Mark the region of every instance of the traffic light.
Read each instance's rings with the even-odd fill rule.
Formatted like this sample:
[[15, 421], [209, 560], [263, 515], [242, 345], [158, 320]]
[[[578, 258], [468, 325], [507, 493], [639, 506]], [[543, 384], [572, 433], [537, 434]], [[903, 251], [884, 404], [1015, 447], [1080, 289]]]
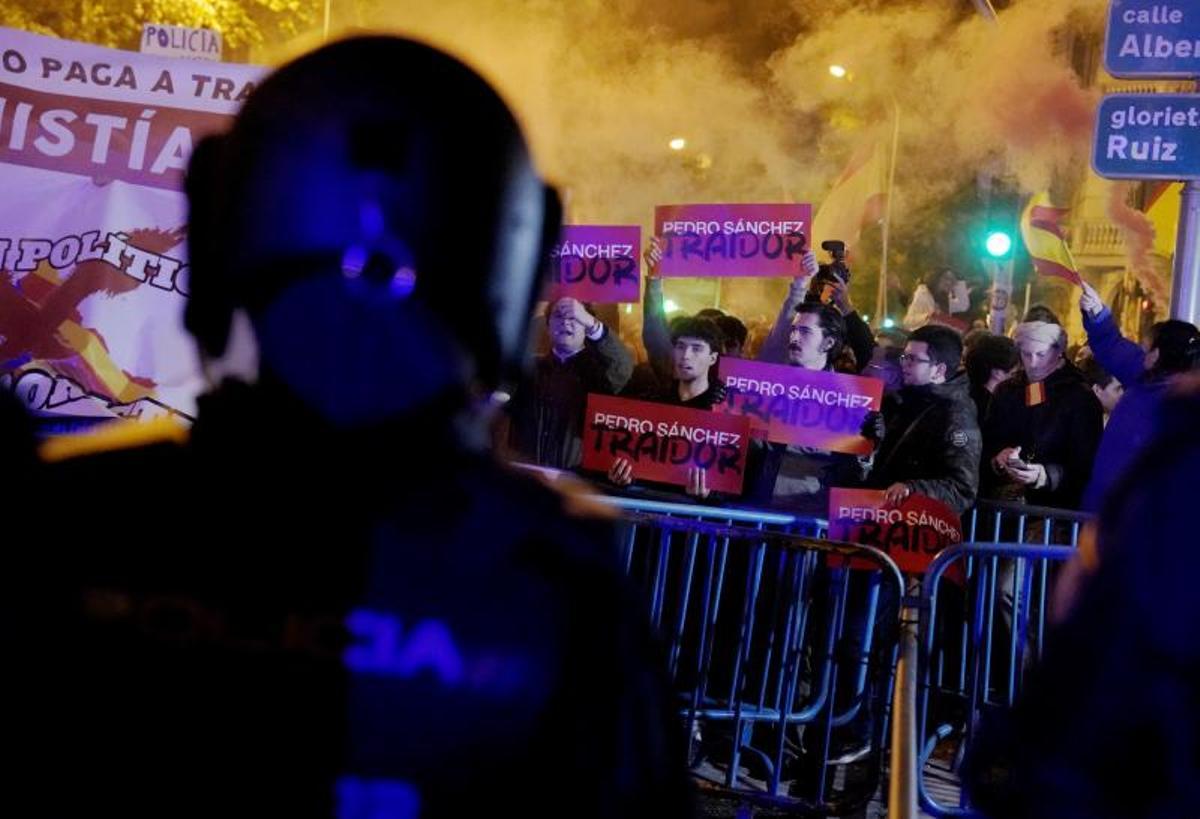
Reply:
[[991, 258], [998, 259], [1008, 258], [1012, 251], [1013, 245], [1012, 237], [1009, 232], [1002, 230], [992, 230], [987, 233], [984, 245], [986, 251]]

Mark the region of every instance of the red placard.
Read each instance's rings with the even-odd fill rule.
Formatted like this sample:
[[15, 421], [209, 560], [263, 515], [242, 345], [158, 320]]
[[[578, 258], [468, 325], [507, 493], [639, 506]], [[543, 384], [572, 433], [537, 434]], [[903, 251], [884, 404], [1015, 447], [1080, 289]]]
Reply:
[[641, 228], [637, 226], [568, 225], [563, 227], [560, 241], [551, 248], [544, 298], [552, 302], [566, 296], [594, 304], [630, 302], [635, 303], [640, 300], [640, 264]]
[[688, 470], [694, 467], [706, 469], [706, 485], [717, 492], [740, 493], [744, 476], [749, 433], [749, 419], [708, 411], [592, 394], [587, 403], [582, 464], [585, 469], [607, 472], [616, 458], [623, 457], [631, 462], [634, 480], [648, 480], [686, 486]]
[[812, 209], [810, 204], [708, 204], [658, 206], [655, 210], [655, 227], [663, 245], [663, 257], [659, 272], [661, 276], [716, 277], [748, 276], [769, 277], [794, 277], [800, 273], [800, 257], [808, 248]]
[[752, 434], [771, 441], [855, 454], [866, 454], [872, 451], [873, 443], [860, 434], [867, 412], [880, 410], [884, 383], [873, 378], [723, 357], [719, 364], [720, 375], [726, 386], [726, 399], [720, 409], [726, 413], [750, 417]]
[[[882, 490], [832, 488], [830, 492], [829, 507], [829, 539], [873, 546], [887, 553], [903, 573], [923, 573], [937, 554], [946, 547], [962, 541], [961, 521], [947, 505], [923, 495], [913, 494], [898, 505], [887, 504]], [[851, 568], [878, 568], [873, 562], [852, 560]]]

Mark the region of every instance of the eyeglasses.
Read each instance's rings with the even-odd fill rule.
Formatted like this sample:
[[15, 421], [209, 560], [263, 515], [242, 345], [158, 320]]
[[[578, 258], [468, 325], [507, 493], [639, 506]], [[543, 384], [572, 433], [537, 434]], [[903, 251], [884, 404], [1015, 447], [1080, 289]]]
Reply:
[[899, 360], [902, 364], [906, 363], [927, 364], [932, 363], [932, 359], [928, 358], [921, 358], [905, 353], [899, 354]]

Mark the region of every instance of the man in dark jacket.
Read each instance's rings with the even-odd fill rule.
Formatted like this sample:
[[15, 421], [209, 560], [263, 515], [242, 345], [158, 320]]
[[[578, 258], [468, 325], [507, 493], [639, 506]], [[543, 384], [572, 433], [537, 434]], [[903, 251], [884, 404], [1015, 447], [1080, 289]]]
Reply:
[[983, 429], [983, 467], [981, 471], [985, 496], [1002, 499], [1024, 499], [1029, 504], [1077, 510], [1092, 470], [1093, 461], [1103, 429], [1103, 412], [1099, 402], [1080, 372], [1064, 358], [1066, 337], [1061, 325], [1032, 320], [1017, 326], [1016, 341], [1023, 369], [997, 387]]
[[581, 463], [581, 439], [588, 393], [611, 395], [620, 391], [629, 379], [633, 366], [632, 356], [617, 337], [576, 299], [565, 297], [551, 305], [547, 317], [551, 350], [535, 360], [533, 375], [528, 384], [517, 390], [512, 403], [510, 434], [510, 444], [518, 455], [540, 465], [561, 469], [572, 469]]
[[[708, 410], [725, 400], [725, 389], [723, 383], [714, 377], [723, 337], [715, 322], [708, 318], [686, 317], [672, 324], [672, 379], [664, 385], [656, 386], [633, 398], [694, 409]], [[611, 466], [607, 476], [617, 486], [628, 487], [634, 480], [633, 465], [627, 458], [617, 457]], [[689, 472], [689, 484], [685, 488], [687, 494], [701, 498], [709, 496], [704, 470], [693, 467]]]
[[898, 503], [914, 492], [942, 501], [961, 516], [973, 503], [978, 490], [980, 457], [982, 442], [974, 404], [971, 400], [966, 375], [957, 370], [962, 351], [961, 338], [953, 329], [931, 323], [912, 332], [901, 358], [904, 387], [884, 405], [885, 434], [876, 453], [869, 483], [886, 490], [889, 500]]

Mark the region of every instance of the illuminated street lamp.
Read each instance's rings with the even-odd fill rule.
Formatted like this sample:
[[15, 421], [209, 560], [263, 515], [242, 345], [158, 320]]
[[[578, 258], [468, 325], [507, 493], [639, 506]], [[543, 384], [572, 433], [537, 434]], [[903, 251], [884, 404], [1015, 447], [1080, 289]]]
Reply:
[[686, 139], [679, 137], [674, 137], [668, 143], [668, 147], [674, 151], [682, 151], [687, 145]]

